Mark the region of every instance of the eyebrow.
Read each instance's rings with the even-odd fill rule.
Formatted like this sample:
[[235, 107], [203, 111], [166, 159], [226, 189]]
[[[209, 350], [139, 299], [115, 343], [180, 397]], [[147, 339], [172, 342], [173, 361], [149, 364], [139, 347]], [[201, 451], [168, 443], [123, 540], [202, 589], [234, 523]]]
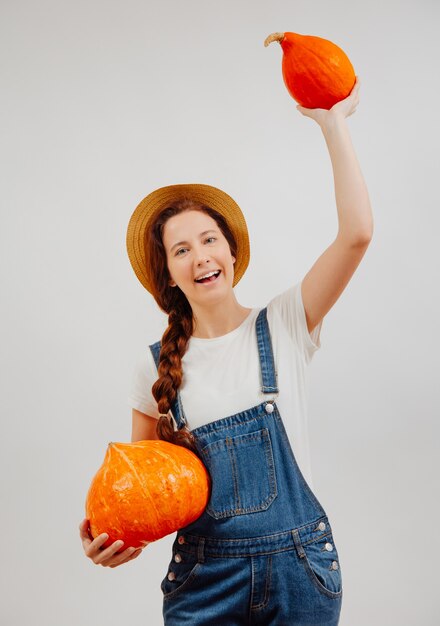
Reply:
[[[174, 248], [180, 245], [186, 244], [189, 242], [185, 241], [181, 241], [176, 243], [170, 248], [170, 252], [171, 252], [175, 249]], [[212, 232], [216, 233], [217, 231], [213, 229], [208, 230], [204, 231], [198, 235], [201, 237], [207, 234], [208, 233]]]

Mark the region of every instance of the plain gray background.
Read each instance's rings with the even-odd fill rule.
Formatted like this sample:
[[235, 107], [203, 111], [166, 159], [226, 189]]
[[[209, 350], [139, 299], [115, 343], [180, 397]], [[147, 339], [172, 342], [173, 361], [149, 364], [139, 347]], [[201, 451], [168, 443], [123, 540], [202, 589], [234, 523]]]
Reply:
[[344, 590], [341, 626], [433, 626], [440, 621], [437, 572], [439, 391], [438, 198], [439, 157], [438, 3], [433, 1], [233, 1], [1, 1], [2, 212], [2, 427], [1, 448], [2, 506], [1, 624], [7, 626], [162, 625], [160, 581], [166, 574], [174, 534], [150, 545], [138, 559], [114, 570], [95, 565], [84, 556], [78, 529], [89, 483], [102, 462], [109, 441], [131, 441], [131, 411], [126, 402], [135, 361], [142, 347], [160, 338], [167, 320], [133, 274], [125, 249], [126, 226], [134, 208], [152, 189], [172, 183], [201, 182], [221, 187], [239, 203], [247, 219], [251, 242], [251, 262], [235, 293], [244, 306], [259, 306], [301, 279], [337, 234], [337, 218], [331, 164], [320, 126], [298, 112], [282, 81], [280, 46], [263, 47], [265, 36], [279, 30], [330, 38], [348, 54], [361, 81], [359, 109], [347, 121], [369, 192], [374, 214], [375, 236], [353, 279], [323, 322], [320, 348], [311, 364], [309, 411], [313, 476], [317, 494], [332, 521], [340, 558]]

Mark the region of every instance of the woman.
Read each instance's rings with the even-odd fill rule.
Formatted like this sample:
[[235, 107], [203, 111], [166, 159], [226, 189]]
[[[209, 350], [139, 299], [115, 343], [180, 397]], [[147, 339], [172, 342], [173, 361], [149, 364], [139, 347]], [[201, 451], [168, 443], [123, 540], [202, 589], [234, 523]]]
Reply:
[[[203, 460], [212, 478], [212, 490], [206, 511], [194, 522], [177, 532], [167, 573], [161, 583], [165, 625], [243, 624], [328, 626], [338, 624], [342, 599], [341, 569], [329, 519], [312, 490], [305, 425], [305, 369], [318, 345], [322, 319], [343, 292], [372, 239], [373, 223], [367, 190], [354, 153], [345, 120], [357, 108], [359, 80], [348, 97], [328, 110], [296, 108], [320, 124], [332, 159], [339, 224], [338, 236], [299, 283], [272, 299], [265, 308], [246, 308], [237, 301], [233, 290], [249, 263], [249, 242], [245, 220], [238, 205], [225, 192], [207, 185], [175, 185], [155, 190], [138, 205], [130, 221], [126, 239], [129, 257], [137, 277], [170, 319], [162, 338], [144, 351], [135, 376], [130, 403], [133, 409], [132, 441], [158, 437], [190, 448]], [[97, 564], [114, 567], [133, 559], [142, 551], [128, 548], [120, 552], [120, 541], [104, 550], [105, 533], [92, 540], [88, 531], [88, 520], [82, 520], [80, 533], [86, 555]], [[290, 441], [284, 424], [295, 430]]]

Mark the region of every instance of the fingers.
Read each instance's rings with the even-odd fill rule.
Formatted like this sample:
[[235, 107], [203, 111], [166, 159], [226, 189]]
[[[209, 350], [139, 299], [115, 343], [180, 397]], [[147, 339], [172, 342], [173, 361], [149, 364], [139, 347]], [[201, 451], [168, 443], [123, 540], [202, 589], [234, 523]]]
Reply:
[[123, 543], [120, 539], [108, 547], [92, 557], [93, 562], [98, 565], [114, 567], [123, 563], [131, 557], [135, 551], [135, 548], [129, 547], [122, 552], [118, 553], [122, 547]]
[[122, 552], [118, 553], [124, 544], [122, 540], [116, 541], [106, 548], [102, 548], [108, 538], [108, 534], [103, 533], [93, 539], [88, 532], [89, 526], [89, 521], [85, 519], [79, 524], [80, 535], [82, 542], [85, 555], [92, 560], [95, 564], [110, 567], [115, 567], [135, 558], [139, 556], [142, 551], [142, 548], [129, 547]]
[[93, 538], [90, 533], [89, 530], [89, 520], [85, 519], [83, 519], [79, 526], [80, 533], [80, 537], [82, 541], [84, 547], [89, 545], [92, 542]]
[[113, 568], [118, 566], [139, 556], [142, 551], [142, 548], [129, 547], [119, 554], [115, 553], [123, 546], [123, 542], [119, 540], [104, 550], [97, 556], [92, 559], [95, 564]]
[[358, 76], [356, 76], [356, 81], [349, 95], [351, 96], [356, 95], [357, 97], [360, 87], [360, 81]]
[[113, 568], [126, 562], [135, 559], [141, 554], [142, 550], [141, 548], [128, 547], [117, 559], [113, 559], [107, 562], [101, 563], [102, 565], [107, 566]]
[[115, 552], [121, 548], [122, 542], [118, 541], [104, 549], [103, 547], [109, 536], [105, 533], [101, 534], [91, 541], [84, 538], [83, 542], [84, 550], [87, 557], [91, 558], [96, 563], [100, 563], [104, 560], [112, 556]]

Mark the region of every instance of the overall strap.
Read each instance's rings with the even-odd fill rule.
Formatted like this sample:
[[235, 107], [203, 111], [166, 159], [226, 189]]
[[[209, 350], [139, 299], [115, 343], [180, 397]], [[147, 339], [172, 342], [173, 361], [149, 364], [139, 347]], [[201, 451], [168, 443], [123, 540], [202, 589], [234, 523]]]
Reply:
[[[278, 393], [277, 378], [273, 353], [273, 349], [267, 317], [267, 306], [259, 312], [256, 321], [256, 331], [257, 343], [259, 355], [261, 391], [265, 394]], [[171, 408], [172, 414], [179, 429], [187, 424], [179, 392], [177, 392], [176, 398]], [[155, 343], [149, 346], [153, 356], [157, 368], [158, 367], [161, 347], [161, 339]]]
[[267, 307], [264, 307], [259, 313], [256, 322], [256, 330], [260, 364], [261, 378], [261, 389], [262, 393], [278, 393], [277, 380], [272, 344], [269, 326], [267, 318]]
[[[171, 408], [171, 412], [176, 423], [179, 430], [186, 425], [186, 419], [184, 415], [183, 408], [181, 404], [179, 391]], [[157, 369], [159, 364], [159, 359], [161, 347], [161, 339], [155, 343], [149, 346], [155, 362]]]

